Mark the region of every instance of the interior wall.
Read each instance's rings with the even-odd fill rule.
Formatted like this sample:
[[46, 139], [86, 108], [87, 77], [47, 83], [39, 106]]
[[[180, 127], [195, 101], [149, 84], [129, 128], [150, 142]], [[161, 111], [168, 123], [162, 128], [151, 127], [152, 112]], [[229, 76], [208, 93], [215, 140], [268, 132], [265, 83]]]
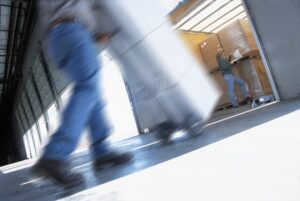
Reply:
[[280, 0], [244, 0], [247, 11], [250, 15], [250, 18], [256, 31], [262, 47], [261, 51], [265, 54], [266, 60], [268, 64], [270, 72], [273, 78], [278, 91], [279, 97], [283, 100], [298, 97], [300, 96], [300, 83], [299, 79], [300, 75], [300, 59], [299, 55], [300, 51], [300, 11], [299, 13], [300, 5], [300, 1], [290, 0], [285, 0], [284, 3]]

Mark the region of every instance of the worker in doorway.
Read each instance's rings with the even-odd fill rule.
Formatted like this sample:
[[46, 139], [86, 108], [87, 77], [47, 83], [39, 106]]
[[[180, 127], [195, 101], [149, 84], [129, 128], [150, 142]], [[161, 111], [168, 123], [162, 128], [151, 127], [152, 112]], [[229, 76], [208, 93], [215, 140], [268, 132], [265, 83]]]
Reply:
[[67, 187], [77, 186], [83, 184], [84, 180], [81, 174], [71, 171], [70, 164], [70, 155], [75, 149], [78, 143], [84, 128], [89, 128], [91, 144], [90, 149], [92, 154], [94, 171], [98, 171], [108, 166], [118, 165], [129, 161], [133, 156], [129, 153], [123, 153], [111, 150], [106, 140], [109, 135], [110, 130], [105, 117], [103, 109], [104, 105], [98, 80], [100, 71], [99, 70], [100, 65], [95, 45], [96, 40], [100, 40], [100, 42], [107, 42], [111, 34], [98, 32], [96, 22], [94, 17], [92, 1], [82, 0], [57, 0], [53, 1], [45, 0], [37, 0], [39, 16], [46, 32], [48, 54], [58, 68], [64, 71], [74, 84], [74, 90], [69, 102], [62, 115], [62, 121], [60, 126], [57, 131], [53, 134], [42, 155], [32, 169], [32, 173], [48, 177]]
[[237, 76], [233, 74], [232, 70], [233, 62], [231, 62], [231, 57], [227, 58], [224, 53], [224, 49], [220, 47], [217, 49], [217, 53], [216, 58], [220, 69], [227, 86], [228, 93], [231, 103], [234, 108], [238, 107], [238, 102], [237, 97], [235, 93], [235, 86], [236, 84], [240, 86], [240, 89], [242, 93], [242, 96], [245, 98], [243, 102], [245, 103], [249, 103], [252, 99], [249, 94], [248, 86], [246, 82]]

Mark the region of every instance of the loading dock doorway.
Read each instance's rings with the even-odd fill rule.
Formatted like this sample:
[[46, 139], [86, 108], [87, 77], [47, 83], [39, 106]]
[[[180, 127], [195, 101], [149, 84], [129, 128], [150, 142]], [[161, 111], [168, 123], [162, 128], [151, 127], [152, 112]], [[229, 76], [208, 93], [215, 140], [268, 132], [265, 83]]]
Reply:
[[[251, 96], [259, 102], [251, 106], [257, 106], [266, 102], [270, 102], [275, 99], [279, 101], [278, 93], [269, 69], [268, 64], [257, 34], [255, 30], [255, 23], [252, 23], [244, 4], [243, 0], [204, 0], [200, 1], [196, 1], [192, 6], [185, 10], [175, 19], [173, 18], [174, 27], [200, 64], [206, 69], [210, 77], [214, 80], [221, 90], [223, 94], [216, 108], [216, 111], [231, 109], [231, 103], [227, 94], [227, 87], [219, 68], [216, 60], [216, 56], [218, 47], [222, 47], [225, 51], [226, 56], [242, 57], [247, 58], [236, 64], [233, 68], [234, 74], [240, 77], [247, 82]], [[243, 98], [238, 87], [235, 88], [236, 93], [239, 103], [242, 103]], [[172, 13], [176, 13], [176, 9], [170, 13], [172, 19]], [[187, 3], [193, 1], [187, 1]]]

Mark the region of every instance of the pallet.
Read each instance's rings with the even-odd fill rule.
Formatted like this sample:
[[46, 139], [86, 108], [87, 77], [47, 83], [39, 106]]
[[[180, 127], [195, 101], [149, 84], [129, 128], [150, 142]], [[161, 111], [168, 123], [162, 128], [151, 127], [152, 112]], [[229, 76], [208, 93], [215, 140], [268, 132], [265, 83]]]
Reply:
[[227, 109], [232, 109], [233, 108], [232, 104], [222, 104], [224, 105], [217, 106], [215, 110], [215, 112], [220, 111], [229, 110]]
[[[218, 111], [222, 111], [230, 109], [233, 109], [233, 105], [231, 103], [227, 103], [227, 104], [220, 105], [216, 107], [215, 112]], [[251, 105], [251, 104], [239, 102], [239, 106], [238, 107], [247, 105]]]

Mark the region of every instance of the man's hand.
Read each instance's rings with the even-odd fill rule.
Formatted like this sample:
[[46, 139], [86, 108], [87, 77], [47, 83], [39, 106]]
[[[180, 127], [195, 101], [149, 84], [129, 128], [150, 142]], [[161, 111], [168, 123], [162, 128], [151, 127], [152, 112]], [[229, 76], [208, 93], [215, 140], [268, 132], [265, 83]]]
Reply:
[[102, 43], [108, 43], [113, 35], [109, 33], [100, 33], [102, 34], [97, 34], [95, 37], [96, 41]]
[[120, 30], [119, 29], [115, 29], [117, 30], [107, 33], [99, 33], [95, 35], [95, 38], [97, 42], [104, 43], [108, 43], [115, 34], [119, 33]]

